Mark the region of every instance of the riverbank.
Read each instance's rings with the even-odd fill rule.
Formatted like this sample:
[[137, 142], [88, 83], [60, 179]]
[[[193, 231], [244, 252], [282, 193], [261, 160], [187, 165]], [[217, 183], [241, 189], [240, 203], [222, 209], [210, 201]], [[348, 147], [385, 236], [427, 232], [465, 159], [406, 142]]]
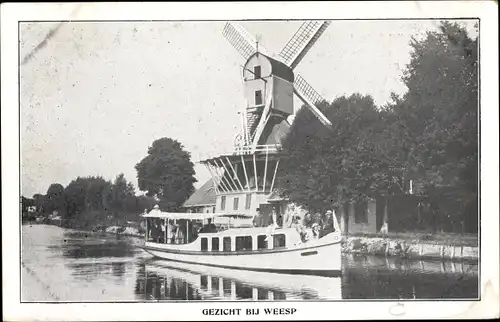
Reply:
[[479, 257], [478, 237], [471, 235], [435, 234], [403, 233], [384, 236], [375, 236], [366, 235], [356, 236], [344, 236], [342, 243], [342, 250], [344, 253], [369, 255], [415, 259], [449, 260], [454, 261], [478, 261]]

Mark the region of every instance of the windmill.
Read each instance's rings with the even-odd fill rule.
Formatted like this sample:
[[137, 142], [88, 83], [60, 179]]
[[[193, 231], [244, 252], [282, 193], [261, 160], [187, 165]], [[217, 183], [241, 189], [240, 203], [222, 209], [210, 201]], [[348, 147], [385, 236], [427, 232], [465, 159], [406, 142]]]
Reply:
[[245, 59], [242, 72], [244, 82], [246, 103], [246, 123], [243, 133], [239, 136], [255, 151], [258, 146], [276, 144], [290, 125], [287, 120], [288, 116], [294, 115], [293, 102], [293, 94], [298, 97], [324, 125], [331, 127], [331, 123], [326, 117], [315, 105], [324, 100], [320, 94], [309, 85], [301, 75], [294, 75], [293, 71], [324, 32], [331, 22], [314, 20], [304, 22], [280, 52], [278, 57], [270, 57], [264, 47], [242, 27], [234, 22], [227, 22], [222, 33], [230, 43]]

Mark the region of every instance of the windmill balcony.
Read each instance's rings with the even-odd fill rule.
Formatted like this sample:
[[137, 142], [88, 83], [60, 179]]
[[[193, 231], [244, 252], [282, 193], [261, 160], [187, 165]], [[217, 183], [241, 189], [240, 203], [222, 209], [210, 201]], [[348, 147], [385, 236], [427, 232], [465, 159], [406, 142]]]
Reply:
[[199, 162], [221, 156], [242, 155], [250, 155], [254, 153], [271, 154], [276, 153], [280, 150], [281, 146], [280, 144], [274, 144], [270, 145], [257, 145], [254, 151], [252, 146], [248, 145], [240, 146], [236, 146], [233, 150], [227, 151], [212, 152], [200, 154], [198, 154], [198, 159], [194, 162]]

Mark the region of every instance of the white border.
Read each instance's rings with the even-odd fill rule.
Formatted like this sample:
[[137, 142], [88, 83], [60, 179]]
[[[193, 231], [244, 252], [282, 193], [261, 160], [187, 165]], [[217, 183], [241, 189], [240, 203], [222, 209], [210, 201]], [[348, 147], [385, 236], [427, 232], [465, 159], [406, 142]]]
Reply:
[[[498, 142], [498, 8], [495, 1], [467, 1], [409, 2], [320, 2], [188, 3], [141, 3], [1, 4], [1, 70], [2, 180], [3, 304], [5, 320], [203, 320], [251, 319], [251, 316], [202, 316], [202, 308], [256, 308], [273, 307], [284, 308], [295, 307], [298, 311], [292, 316], [272, 316], [260, 315], [256, 319], [366, 319], [468, 317], [493, 317], [499, 314], [499, 295], [498, 284], [499, 264]], [[398, 303], [383, 301], [346, 302], [238, 303], [211, 302], [207, 303], [168, 303], [92, 304], [19, 304], [19, 201], [18, 72], [18, 53], [17, 26], [19, 20], [173, 20], [277, 19], [433, 18], [480, 17], [481, 99], [481, 245], [483, 256], [481, 264], [481, 302], [451, 301], [422, 301], [404, 302], [402, 306], [393, 307]]]

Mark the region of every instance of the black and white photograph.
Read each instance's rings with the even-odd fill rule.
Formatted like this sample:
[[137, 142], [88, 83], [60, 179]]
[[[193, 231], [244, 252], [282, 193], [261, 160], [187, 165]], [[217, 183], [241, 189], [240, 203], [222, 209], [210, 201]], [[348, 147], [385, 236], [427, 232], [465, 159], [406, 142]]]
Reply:
[[[18, 105], [8, 106], [17, 116], [18, 129], [11, 134], [18, 137], [18, 186], [7, 187], [19, 195], [17, 212], [8, 213], [16, 233], [2, 248], [19, 243], [17, 293], [20, 304], [91, 304], [128, 305], [156, 303], [162, 307], [190, 302], [198, 318], [295, 319], [306, 303], [357, 303], [359, 312], [366, 303], [398, 303], [389, 310], [393, 317], [412, 303], [469, 302], [481, 303], [484, 291], [497, 292], [481, 283], [484, 249], [484, 217], [498, 216], [498, 208], [483, 210], [481, 185], [484, 109], [493, 107], [482, 101], [483, 64], [481, 55], [483, 21], [477, 16], [339, 18], [324, 16], [299, 16], [217, 18], [141, 19], [89, 18], [89, 7], [67, 4], [64, 19], [18, 19], [16, 35]], [[87, 8], [86, 18], [75, 18]]]

